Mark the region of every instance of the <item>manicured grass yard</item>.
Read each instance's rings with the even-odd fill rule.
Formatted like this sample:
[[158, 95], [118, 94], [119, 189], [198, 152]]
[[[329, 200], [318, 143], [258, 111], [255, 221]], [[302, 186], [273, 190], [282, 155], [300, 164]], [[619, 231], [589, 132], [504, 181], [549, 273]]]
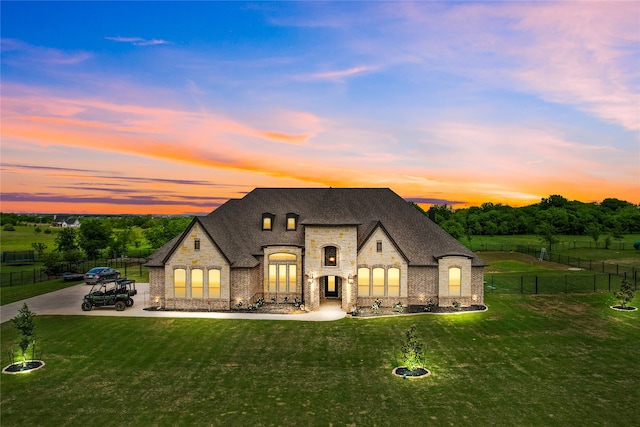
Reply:
[[[26, 375], [1, 375], [1, 418], [3, 426], [27, 425], [76, 426], [168, 425], [261, 426], [354, 425], [358, 426], [417, 425], [532, 426], [634, 425], [640, 417], [640, 376], [637, 358], [640, 353], [640, 314], [616, 312], [608, 308], [609, 294], [571, 295], [495, 295], [487, 295], [488, 312], [450, 316], [422, 315], [391, 318], [348, 319], [332, 322], [259, 321], [71, 316], [37, 316], [37, 330], [46, 365], [42, 370]], [[418, 335], [427, 343], [429, 377], [418, 380], [404, 380], [391, 375], [404, 331], [416, 323]], [[11, 321], [2, 324], [2, 366], [9, 364], [8, 352], [17, 339]]]

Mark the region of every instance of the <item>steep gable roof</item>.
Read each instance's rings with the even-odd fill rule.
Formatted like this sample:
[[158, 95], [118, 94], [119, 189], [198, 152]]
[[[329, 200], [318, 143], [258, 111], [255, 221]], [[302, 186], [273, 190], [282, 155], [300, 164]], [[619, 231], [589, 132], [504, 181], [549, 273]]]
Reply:
[[[381, 226], [408, 261], [409, 265], [438, 265], [437, 258], [449, 255], [459, 255], [469, 257], [475, 267], [485, 265], [482, 260], [403, 199], [388, 188], [256, 188], [241, 199], [230, 200], [205, 217], [200, 217], [199, 221], [229, 260], [232, 267], [253, 267], [259, 264], [258, 257], [262, 256], [262, 249], [266, 246], [280, 245], [305, 247], [304, 226], [329, 226], [350, 225], [358, 227], [358, 245], [359, 249], [376, 227]], [[161, 247], [147, 265], [160, 267], [167, 255], [177, 243], [175, 239], [164, 246], [173, 245], [169, 248]], [[300, 226], [294, 231], [286, 230], [286, 216], [289, 212], [298, 214]], [[261, 222], [263, 213], [274, 214], [273, 230], [263, 231]]]

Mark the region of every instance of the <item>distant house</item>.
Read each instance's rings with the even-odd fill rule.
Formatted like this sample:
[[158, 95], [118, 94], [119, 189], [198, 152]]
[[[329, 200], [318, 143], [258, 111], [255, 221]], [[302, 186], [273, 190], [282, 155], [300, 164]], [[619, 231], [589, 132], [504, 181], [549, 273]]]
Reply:
[[63, 228], [80, 228], [81, 224], [77, 217], [73, 216], [64, 216], [54, 215], [53, 221], [51, 225], [52, 227]]
[[483, 303], [484, 261], [390, 189], [376, 188], [260, 188], [252, 191], [241, 199], [231, 199], [207, 216], [194, 218], [186, 230], [155, 252], [146, 265], [150, 268], [150, 301], [158, 307], [194, 310], [230, 310], [240, 303], [245, 307], [259, 298], [293, 301], [296, 297], [303, 302], [307, 311], [316, 311], [326, 299], [340, 300], [343, 311], [351, 311], [360, 307], [369, 307], [379, 298], [385, 307], [400, 302], [404, 305], [425, 305], [429, 299], [443, 306], [451, 306], [455, 300], [463, 306]]

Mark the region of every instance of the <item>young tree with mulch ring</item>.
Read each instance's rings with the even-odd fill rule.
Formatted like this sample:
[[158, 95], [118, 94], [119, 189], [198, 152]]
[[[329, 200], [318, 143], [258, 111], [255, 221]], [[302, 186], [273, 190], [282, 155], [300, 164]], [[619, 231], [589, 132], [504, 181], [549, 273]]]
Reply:
[[26, 364], [26, 354], [30, 345], [35, 342], [35, 325], [34, 323], [35, 313], [30, 311], [26, 303], [24, 303], [18, 314], [12, 320], [15, 326], [21, 333], [18, 343], [21, 350], [23, 360], [22, 362], [23, 368]]

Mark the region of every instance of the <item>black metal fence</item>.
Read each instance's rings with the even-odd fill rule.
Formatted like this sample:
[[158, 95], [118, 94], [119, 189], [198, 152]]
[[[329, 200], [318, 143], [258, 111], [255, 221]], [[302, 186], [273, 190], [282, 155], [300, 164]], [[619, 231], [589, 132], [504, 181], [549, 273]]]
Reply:
[[18, 270], [0, 273], [0, 287], [17, 286], [45, 281], [60, 278], [64, 272], [71, 272], [84, 273], [92, 268], [105, 266], [115, 268], [120, 270], [122, 276], [126, 276], [131, 270], [131, 274], [136, 273], [141, 277], [144, 268], [143, 265], [147, 260], [147, 258], [123, 258], [105, 259], [86, 261], [75, 263], [62, 263], [58, 265], [52, 270], [48, 270], [42, 267], [32, 268], [22, 268]]
[[610, 273], [578, 274], [521, 275], [505, 274], [494, 274], [485, 276], [485, 293], [506, 293], [539, 294], [583, 293], [606, 292], [612, 292], [619, 289], [622, 279], [627, 279], [636, 291], [637, 291], [640, 274], [636, 271], [633, 276], [620, 276]]
[[539, 247], [535, 247], [531, 245], [518, 245], [515, 250], [518, 252], [541, 258], [545, 260], [559, 263], [578, 269], [588, 270], [604, 274], [613, 274], [617, 276], [634, 277], [638, 276], [638, 268], [631, 266], [599, 260], [595, 260], [569, 256], [546, 251], [543, 253]]

